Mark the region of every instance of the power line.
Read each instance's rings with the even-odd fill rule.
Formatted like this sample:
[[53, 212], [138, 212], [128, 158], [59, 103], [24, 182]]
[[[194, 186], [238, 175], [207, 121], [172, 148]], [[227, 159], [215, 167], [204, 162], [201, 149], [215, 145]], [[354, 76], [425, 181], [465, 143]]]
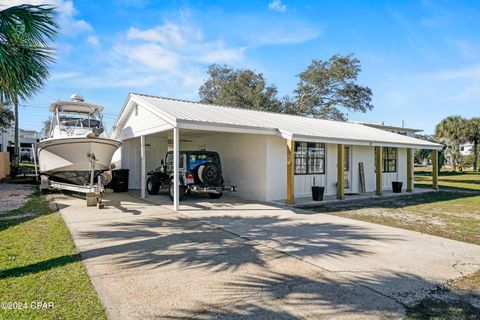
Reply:
[[50, 108], [46, 106], [37, 106], [31, 105], [19, 104], [19, 106], [26, 108]]

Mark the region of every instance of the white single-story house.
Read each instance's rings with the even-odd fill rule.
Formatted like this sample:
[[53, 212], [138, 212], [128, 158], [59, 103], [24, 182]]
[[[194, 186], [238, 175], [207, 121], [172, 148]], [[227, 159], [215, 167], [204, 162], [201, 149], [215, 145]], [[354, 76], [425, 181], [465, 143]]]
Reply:
[[[238, 187], [236, 195], [245, 199], [261, 201], [274, 201], [283, 200], [288, 204], [294, 204], [295, 198], [310, 196], [314, 177], [316, 185], [325, 186], [325, 195], [335, 195], [340, 199], [344, 198], [345, 193], [374, 192], [381, 195], [383, 190], [391, 188], [391, 181], [402, 181], [406, 191], [413, 191], [413, 149], [419, 148], [434, 150], [434, 157], [442, 149], [442, 145], [356, 123], [324, 120], [298, 116], [203, 104], [199, 103], [131, 93], [128, 97], [114, 124], [111, 137], [123, 140], [123, 145], [116, 157], [117, 167], [130, 169], [129, 189], [141, 189], [141, 196], [145, 197], [145, 184], [146, 172], [158, 167], [167, 150], [174, 150], [174, 172], [178, 172], [180, 150], [206, 150], [217, 151], [221, 157], [225, 181]], [[437, 167], [434, 171], [433, 188], [437, 187]], [[174, 200], [174, 208], [178, 210], [178, 195]], [[363, 165], [363, 175], [359, 170]]]

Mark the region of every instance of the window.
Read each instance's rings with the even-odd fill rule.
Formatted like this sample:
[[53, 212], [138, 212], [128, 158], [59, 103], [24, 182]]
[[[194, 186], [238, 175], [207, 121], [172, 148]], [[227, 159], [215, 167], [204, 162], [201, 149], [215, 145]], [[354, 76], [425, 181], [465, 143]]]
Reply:
[[192, 170], [205, 163], [209, 163], [210, 162], [215, 163], [218, 167], [219, 163], [218, 158], [217, 159], [216, 154], [205, 154], [191, 153], [193, 154], [189, 154], [188, 159], [187, 169], [191, 171]]
[[344, 149], [344, 171], [349, 172], [350, 170], [350, 148], [347, 146], [345, 146]]
[[[167, 171], [173, 171], [173, 167], [174, 163], [173, 153], [168, 153], [166, 159], [166, 163]], [[185, 154], [180, 154], [179, 159], [179, 169], [183, 169], [185, 168], [186, 156]]]
[[319, 143], [295, 142], [294, 157], [294, 173], [298, 175], [305, 174], [325, 174], [325, 144]]
[[397, 170], [397, 148], [389, 147], [384, 147], [383, 150], [383, 172], [396, 172]]

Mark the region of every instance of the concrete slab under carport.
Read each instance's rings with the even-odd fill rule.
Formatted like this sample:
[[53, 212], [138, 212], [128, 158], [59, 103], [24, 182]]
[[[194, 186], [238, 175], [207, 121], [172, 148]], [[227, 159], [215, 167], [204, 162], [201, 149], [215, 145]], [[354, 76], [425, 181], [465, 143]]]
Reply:
[[257, 242], [253, 242], [204, 222], [202, 217], [189, 216], [170, 210], [164, 206], [154, 205], [125, 193], [108, 193], [105, 200], [106, 208], [102, 210], [85, 206], [81, 199], [59, 194], [52, 195], [70, 231], [94, 285], [106, 309], [110, 319], [275, 319], [310, 318], [333, 319], [397, 319], [403, 317], [404, 309], [401, 304], [370, 289], [345, 279], [341, 275], [333, 273]]
[[[266, 203], [246, 201], [230, 195], [217, 200], [193, 197], [181, 204], [181, 213], [241, 237], [295, 257], [326, 270], [336, 273], [349, 280], [372, 289], [405, 304], [410, 305], [449, 281], [474, 272], [480, 268], [480, 246], [406, 230], [320, 213]], [[146, 200], [169, 208], [169, 199], [154, 195]]]

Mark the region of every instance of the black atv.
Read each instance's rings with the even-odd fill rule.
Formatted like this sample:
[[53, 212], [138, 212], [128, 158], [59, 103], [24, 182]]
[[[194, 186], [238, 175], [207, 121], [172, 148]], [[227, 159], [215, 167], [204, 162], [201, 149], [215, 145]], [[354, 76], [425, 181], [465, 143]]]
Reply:
[[[219, 153], [211, 151], [181, 151], [179, 157], [180, 180], [179, 193], [179, 201], [184, 200], [191, 192], [208, 194], [210, 198], [217, 199], [222, 197], [224, 191], [235, 191], [235, 186], [225, 186], [223, 176], [222, 168]], [[160, 189], [168, 189], [170, 197], [173, 201], [173, 152], [168, 152], [164, 160], [161, 161], [161, 166], [147, 173], [147, 179], [146, 183], [147, 191], [150, 195], [157, 195]]]

